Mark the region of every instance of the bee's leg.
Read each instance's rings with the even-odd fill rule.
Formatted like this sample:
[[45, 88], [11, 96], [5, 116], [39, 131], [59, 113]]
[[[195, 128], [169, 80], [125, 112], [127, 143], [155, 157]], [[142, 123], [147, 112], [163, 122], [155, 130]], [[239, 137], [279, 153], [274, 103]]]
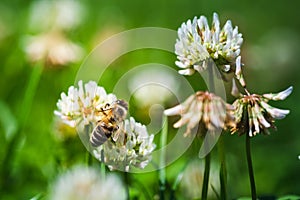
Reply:
[[107, 102], [104, 107], [104, 108], [108, 109], [110, 106], [109, 102], [108, 104]]

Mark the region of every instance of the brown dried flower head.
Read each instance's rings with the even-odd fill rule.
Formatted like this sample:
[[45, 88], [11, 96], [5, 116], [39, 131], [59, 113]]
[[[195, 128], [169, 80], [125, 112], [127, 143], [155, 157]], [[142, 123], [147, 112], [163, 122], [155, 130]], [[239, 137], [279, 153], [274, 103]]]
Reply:
[[250, 137], [254, 136], [261, 132], [265, 134], [269, 134], [269, 128], [276, 128], [274, 124], [275, 119], [280, 119], [284, 118], [288, 113], [289, 115], [289, 110], [285, 110], [272, 107], [268, 103], [269, 100], [283, 100], [291, 94], [293, 88], [289, 86], [289, 88], [279, 93], [275, 94], [270, 93], [270, 94], [259, 95], [255, 94], [250, 94], [244, 95], [235, 101], [233, 105], [235, 109], [234, 113], [236, 122], [236, 127], [232, 128], [232, 133], [238, 132], [240, 136], [245, 133], [248, 133]]
[[174, 124], [174, 128], [179, 128], [186, 124], [187, 125], [185, 135], [186, 136], [190, 134], [192, 129], [199, 125], [203, 125], [207, 130], [214, 131], [220, 129], [226, 129], [229, 127], [234, 127], [233, 107], [225, 102], [222, 98], [206, 91], [199, 91], [195, 93], [197, 94], [192, 95], [186, 100], [182, 103], [172, 108], [168, 109], [163, 112], [168, 116], [177, 115], [181, 115], [181, 119]]

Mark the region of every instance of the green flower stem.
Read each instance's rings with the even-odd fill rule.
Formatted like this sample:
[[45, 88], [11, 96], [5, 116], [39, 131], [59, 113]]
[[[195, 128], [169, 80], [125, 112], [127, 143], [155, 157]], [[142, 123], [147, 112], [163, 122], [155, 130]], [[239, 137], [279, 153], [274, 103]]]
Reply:
[[250, 140], [250, 136], [247, 134], [246, 135], [246, 150], [247, 160], [249, 176], [250, 181], [251, 189], [252, 200], [256, 200], [257, 198], [256, 193], [256, 189], [254, 175], [252, 163], [251, 152]]
[[210, 62], [213, 62], [212, 64], [208, 66], [209, 82], [209, 86], [208, 84], [209, 90], [210, 92], [214, 93], [215, 91], [214, 75], [214, 69], [213, 67], [214, 63], [213, 61]]
[[130, 179], [129, 181], [129, 176], [128, 172], [124, 172], [124, 179], [126, 186], [125, 185], [126, 190], [127, 200], [130, 200], [130, 193], [129, 186], [130, 182], [129, 184]]
[[[208, 153], [205, 158], [205, 165], [203, 181], [202, 188], [202, 200], [206, 200], [207, 199], [208, 189], [209, 182], [210, 168], [210, 161], [211, 163], [210, 153]], [[208, 66], [209, 81], [209, 85], [208, 85], [210, 93], [211, 92], [215, 92], [214, 76], [213, 63], [210, 63], [212, 64]]]
[[220, 159], [220, 170], [219, 174], [220, 178], [220, 184], [221, 194], [220, 199], [222, 200], [226, 200], [227, 198], [227, 192], [226, 188], [227, 182], [227, 178], [226, 161], [224, 151], [224, 138], [221, 136], [219, 139], [218, 143], [218, 147]]
[[101, 162], [100, 166], [101, 170], [101, 175], [103, 178], [104, 180], [106, 176], [106, 167], [104, 161], [104, 152], [105, 151], [101, 150]]
[[166, 148], [168, 129], [168, 121], [166, 116], [163, 116], [162, 122], [163, 124], [163, 126], [160, 139], [160, 148], [161, 150], [159, 168], [159, 192], [160, 200], [163, 200], [166, 187], [166, 173], [165, 169], [166, 163], [165, 158], [166, 160]]
[[33, 99], [35, 95], [38, 85], [43, 69], [43, 64], [41, 63], [37, 63], [33, 68], [32, 73], [31, 73], [27, 87], [25, 91], [24, 98], [23, 102], [22, 102], [19, 114], [19, 119], [18, 117], [19, 124], [18, 129], [17, 127], [16, 132], [12, 138], [8, 143], [6, 151], [5, 156], [2, 163], [6, 163], [2, 165], [1, 174], [4, 182], [7, 180], [10, 175], [10, 173], [9, 173], [13, 163], [17, 147], [22, 139], [23, 137], [23, 131], [29, 115], [33, 103]]
[[207, 200], [208, 188], [209, 179], [210, 169], [210, 165], [211, 157], [210, 153], [208, 153], [205, 158], [205, 164], [204, 175], [202, 187], [202, 193], [201, 200]]
[[[93, 158], [91, 152], [90, 146], [87, 148], [89, 148], [87, 152], [86, 150], [86, 162], [87, 166], [92, 166], [93, 162]], [[87, 139], [88, 138], [90, 137], [90, 133], [91, 133], [93, 129], [93, 125], [90, 123], [91, 124], [84, 125], [84, 135]]]
[[[227, 177], [226, 162], [224, 150], [224, 139], [221, 134], [218, 142], [218, 146], [220, 161], [220, 169], [219, 173], [220, 179], [220, 187], [221, 191], [220, 192], [220, 196], [222, 200], [226, 200], [227, 198], [227, 186], [226, 188], [227, 182]], [[209, 80], [210, 88], [211, 92], [215, 92], [214, 78], [213, 67], [212, 65], [209, 69]]]
[[86, 162], [87, 166], [92, 166], [93, 160], [93, 158], [90, 152], [88, 151], [86, 151]]

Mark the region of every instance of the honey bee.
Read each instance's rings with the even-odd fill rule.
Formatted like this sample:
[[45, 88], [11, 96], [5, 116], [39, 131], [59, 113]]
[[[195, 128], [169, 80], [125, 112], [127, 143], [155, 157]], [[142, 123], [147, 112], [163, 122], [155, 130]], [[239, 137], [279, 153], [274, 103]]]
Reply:
[[99, 116], [100, 120], [98, 122], [96, 126], [91, 133], [90, 142], [93, 147], [97, 147], [101, 145], [105, 142], [110, 138], [112, 137], [113, 133], [117, 133], [119, 130], [119, 125], [125, 118], [127, 114], [128, 109], [128, 105], [126, 101], [122, 100], [118, 100], [110, 104], [106, 104], [99, 112]]

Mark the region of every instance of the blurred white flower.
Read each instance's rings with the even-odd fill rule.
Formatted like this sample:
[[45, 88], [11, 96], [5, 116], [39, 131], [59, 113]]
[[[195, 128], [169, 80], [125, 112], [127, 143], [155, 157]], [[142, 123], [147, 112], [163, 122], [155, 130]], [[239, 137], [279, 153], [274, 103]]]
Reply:
[[232, 106], [228, 104], [220, 97], [208, 92], [198, 91], [196, 94], [192, 95], [184, 102], [172, 108], [168, 109], [164, 111], [165, 115], [169, 116], [176, 115], [181, 115], [181, 119], [174, 124], [174, 128], [178, 128], [183, 126], [183, 125], [187, 124], [185, 136], [190, 134], [192, 129], [199, 125], [203, 125], [207, 130], [214, 131], [220, 129], [225, 129], [228, 127], [234, 127], [235, 123], [234, 124], [233, 110]]
[[131, 93], [133, 93], [138, 106], [143, 107], [147, 107], [151, 106], [155, 104], [162, 104], [166, 101], [172, 96], [172, 92], [178, 89], [178, 85], [173, 75], [169, 71], [162, 69], [164, 68], [159, 68], [159, 73], [157, 68], [148, 68], [144, 70], [137, 73], [132, 77], [130, 78], [129, 83], [129, 89]]
[[240, 49], [243, 41], [242, 34], [238, 32], [238, 27], [233, 28], [230, 20], [227, 21], [221, 30], [219, 19], [217, 13], [213, 13], [213, 18], [212, 27], [210, 28], [208, 24], [206, 16], [200, 16], [200, 18], [195, 17], [193, 21], [189, 20], [185, 23], [184, 22], [178, 30], [178, 38], [175, 45], [175, 52], [177, 56], [178, 61], [176, 61], [176, 65], [183, 69], [178, 71], [180, 74], [189, 75], [193, 74], [195, 70], [200, 71], [207, 69], [207, 59], [212, 58], [213, 60], [222, 71], [227, 72], [232, 71], [232, 67], [234, 68], [235, 63], [236, 59], [240, 54]]
[[243, 95], [239, 98], [233, 103], [236, 126], [232, 129], [232, 133], [238, 132], [241, 135], [247, 133], [251, 137], [261, 132], [265, 134], [269, 134], [269, 128], [275, 128], [274, 121], [275, 123], [275, 119], [283, 119], [288, 113], [289, 115], [289, 110], [285, 110], [272, 107], [268, 103], [269, 100], [273, 100], [275, 101], [279, 100], [283, 100], [291, 94], [293, 87], [289, 87], [289, 88], [279, 93], [273, 94], [272, 93], [263, 95], [251, 94]]
[[30, 11], [29, 26], [32, 30], [39, 31], [47, 31], [53, 29], [68, 30], [77, 26], [81, 23], [84, 16], [84, 10], [82, 6], [79, 1], [71, 0], [42, 0], [40, 1], [35, 1], [32, 6]]
[[[188, 199], [196, 199], [201, 198], [201, 190], [203, 182], [204, 167], [204, 163], [197, 159], [189, 163], [185, 170], [184, 170], [182, 178], [180, 185], [180, 189], [182, 190], [182, 194]], [[218, 166], [213, 162], [212, 164], [211, 162], [211, 167], [209, 181], [208, 195], [208, 199], [217, 199], [215, 192], [220, 192], [220, 188], [219, 175]]]
[[29, 36], [25, 38], [24, 43], [24, 50], [27, 55], [28, 61], [35, 62], [42, 61], [46, 64], [50, 66], [55, 66], [64, 65], [76, 62], [82, 59], [83, 55], [83, 50], [80, 46], [75, 44], [68, 39], [60, 32], [52, 31], [54, 32], [50, 32], [34, 36]]
[[0, 41], [4, 40], [6, 37], [10, 35], [12, 31], [10, 27], [5, 23], [7, 22], [4, 22], [0, 17]]
[[51, 189], [51, 200], [105, 200], [119, 200], [126, 199], [126, 194], [125, 189], [122, 183], [119, 178], [111, 174], [106, 176], [105, 179], [103, 177], [99, 176], [99, 172], [94, 169], [81, 166], [77, 166], [59, 177], [58, 178]]
[[294, 66], [298, 61], [294, 59], [298, 54], [299, 50], [299, 36], [294, 30], [290, 30], [283, 27], [277, 29], [273, 29], [266, 33], [262, 35], [257, 44], [247, 45], [246, 50], [248, 58], [247, 59], [247, 63], [252, 66], [254, 66], [250, 68], [261, 71], [262, 70], [271, 70], [275, 68], [280, 73], [276, 74], [275, 72], [271, 79], [278, 80], [273, 77], [274, 76], [282, 77], [282, 73], [287, 73], [292, 70], [287, 70], [287, 66]]
[[[120, 132], [118, 137], [114, 141], [115, 136], [113, 134], [112, 138], [93, 151], [96, 158], [103, 162], [112, 170], [122, 170], [129, 171], [132, 166], [143, 169], [151, 160], [152, 156], [151, 157], [152, 153], [156, 146], [153, 142], [154, 135], [149, 135], [147, 131], [146, 126], [136, 122], [134, 118], [130, 117], [130, 120], [126, 119], [120, 126]], [[103, 150], [104, 157], [103, 155], [104, 160], [103, 161], [101, 153]]]
[[116, 97], [114, 94], [107, 94], [104, 88], [97, 85], [97, 83], [93, 81], [89, 81], [89, 82], [83, 85], [83, 81], [78, 81], [78, 89], [73, 86], [69, 87], [68, 93], [61, 93], [61, 99], [58, 100], [57, 105], [58, 109], [54, 113], [61, 118], [64, 122], [70, 126], [75, 127], [83, 120], [84, 124], [86, 125], [91, 123], [95, 124], [98, 120], [94, 113], [98, 111], [108, 103], [111, 104], [118, 99]]

